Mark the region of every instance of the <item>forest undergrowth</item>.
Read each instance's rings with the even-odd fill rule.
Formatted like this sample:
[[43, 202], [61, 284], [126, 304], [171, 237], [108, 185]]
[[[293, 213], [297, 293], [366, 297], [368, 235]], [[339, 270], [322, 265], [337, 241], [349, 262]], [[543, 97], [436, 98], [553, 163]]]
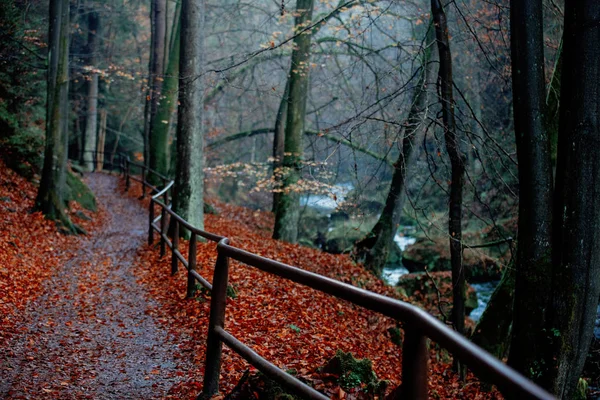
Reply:
[[[351, 353], [357, 358], [370, 358], [378, 378], [391, 381], [388, 392], [401, 383], [400, 374], [402, 358], [401, 347], [392, 340], [398, 326], [394, 320], [308, 288], [233, 261], [230, 266], [230, 284], [234, 291], [228, 299], [225, 329], [281, 369], [292, 372], [334, 398], [361, 398], [358, 393], [346, 392], [317, 371], [340, 350]], [[415, 299], [401, 297], [395, 290], [354, 262], [346, 255], [335, 255], [298, 245], [276, 241], [270, 238], [273, 222], [272, 214], [222, 203], [211, 199], [210, 203], [219, 213], [205, 215], [205, 230], [228, 237], [233, 245], [242, 249], [378, 293], [414, 303], [433, 313], [438, 313], [438, 299], [421, 296]], [[153, 246], [146, 245], [138, 251], [141, 279], [148, 289], [151, 297], [159, 300], [161, 307], [149, 311], [164, 324], [181, 350], [180, 356], [192, 359], [196, 369], [183, 372], [188, 376], [169, 392], [173, 398], [191, 398], [201, 390], [205, 358], [205, 345], [211, 297], [204, 291], [199, 291], [195, 299], [186, 299], [186, 274], [183, 265], [175, 276], [170, 275], [170, 253], [161, 259], [156, 240]], [[479, 381], [469, 372], [466, 382], [460, 382], [452, 371], [451, 360], [447, 352], [432, 343], [430, 370], [430, 398], [449, 399], [493, 399], [502, 398], [498, 391], [488, 392], [482, 390]], [[230, 393], [246, 370], [255, 371], [239, 356], [224, 345], [220, 386], [221, 394]], [[198, 272], [211, 282], [216, 258], [216, 242], [205, 242], [198, 245]], [[137, 198], [141, 196], [141, 186], [134, 184], [127, 195]], [[187, 255], [187, 241], [181, 240], [180, 253]], [[451, 294], [451, 287], [441, 288], [445, 301]], [[149, 197], [142, 201], [145, 208], [149, 207]]]

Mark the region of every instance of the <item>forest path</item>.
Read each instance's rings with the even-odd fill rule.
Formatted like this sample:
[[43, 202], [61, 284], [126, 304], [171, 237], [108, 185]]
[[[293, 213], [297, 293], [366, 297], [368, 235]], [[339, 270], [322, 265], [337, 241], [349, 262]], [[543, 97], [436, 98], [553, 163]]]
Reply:
[[119, 195], [117, 177], [99, 173], [88, 175], [87, 182], [106, 214], [106, 224], [100, 229], [87, 237], [72, 259], [62, 267], [54, 277], [45, 283], [45, 294], [29, 305], [23, 316], [25, 322], [8, 348], [0, 349], [0, 398], [118, 399], [123, 398], [164, 398], [170, 387], [179, 381], [175, 368], [181, 360], [174, 359], [178, 348], [166, 340], [168, 333], [146, 311], [156, 306], [136, 280], [133, 264], [138, 249], [146, 237], [147, 214], [137, 201]]

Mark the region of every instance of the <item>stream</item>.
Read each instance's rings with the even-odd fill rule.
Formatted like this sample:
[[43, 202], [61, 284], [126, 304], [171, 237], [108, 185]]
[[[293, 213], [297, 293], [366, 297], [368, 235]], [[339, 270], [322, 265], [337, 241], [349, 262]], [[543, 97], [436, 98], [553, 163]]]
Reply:
[[[476, 290], [478, 302], [478, 307], [471, 312], [469, 316], [473, 321], [477, 322], [481, 317], [499, 281], [490, 281], [492, 282], [476, 283], [472, 283], [471, 286]], [[389, 286], [396, 286], [402, 276], [409, 273], [407, 269], [400, 265], [392, 267], [387, 267], [383, 269], [382, 278]], [[415, 243], [416, 238], [397, 234], [394, 239], [401, 251], [405, 251], [406, 247]], [[596, 329], [600, 335], [600, 320], [598, 320]]]

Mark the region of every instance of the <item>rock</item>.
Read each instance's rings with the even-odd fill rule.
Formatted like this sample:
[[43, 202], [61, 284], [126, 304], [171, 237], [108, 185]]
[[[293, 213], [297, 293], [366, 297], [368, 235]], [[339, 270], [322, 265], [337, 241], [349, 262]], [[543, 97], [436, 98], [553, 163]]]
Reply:
[[[450, 272], [445, 271], [441, 272], [430, 272], [431, 279], [426, 273], [412, 273], [402, 276], [397, 284], [398, 290], [402, 290], [408, 297], [415, 297], [421, 300], [425, 300], [437, 302], [438, 289], [443, 300], [451, 303], [452, 295], [452, 278]], [[478, 306], [477, 293], [471, 286], [467, 284], [467, 297], [465, 303], [465, 311], [467, 316]]]
[[[427, 270], [432, 272], [443, 271], [451, 271], [451, 266], [449, 248], [447, 241], [443, 239], [429, 240], [431, 239], [420, 238], [412, 245], [408, 246], [402, 255], [402, 265], [411, 272], [422, 272], [426, 266]], [[463, 264], [465, 268], [465, 275], [468, 281], [473, 282], [485, 282], [501, 279], [503, 267], [497, 261], [488, 256], [478, 249], [472, 249], [466, 248], [463, 252]]]

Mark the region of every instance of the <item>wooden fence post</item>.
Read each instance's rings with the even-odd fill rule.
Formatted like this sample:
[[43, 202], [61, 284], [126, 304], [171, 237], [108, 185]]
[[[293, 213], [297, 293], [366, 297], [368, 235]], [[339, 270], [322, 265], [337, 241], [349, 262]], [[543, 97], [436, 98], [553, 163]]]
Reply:
[[211, 294], [211, 305], [206, 352], [205, 373], [204, 378], [203, 391], [198, 398], [204, 399], [209, 398], [217, 393], [219, 389], [219, 378], [221, 365], [222, 343], [221, 339], [215, 331], [215, 327], [224, 328], [224, 322], [228, 281], [229, 261], [228, 257], [224, 254], [220, 248], [221, 244], [228, 244], [229, 240], [225, 238], [221, 240], [217, 248], [218, 254], [213, 279], [213, 286]]
[[171, 270], [171, 274], [174, 275], [178, 272], [178, 259], [176, 253], [178, 249], [179, 245], [179, 226], [178, 222], [175, 218], [171, 218], [172, 223], [171, 226], [173, 230], [172, 241], [172, 249]]
[[413, 328], [405, 329], [402, 358], [402, 381], [401, 394], [402, 398], [420, 400], [428, 400], [428, 367], [429, 351], [427, 345], [427, 337], [417, 330]]
[[148, 229], [149, 227], [148, 234], [148, 245], [152, 245], [153, 243], [153, 226], [152, 226], [154, 218], [154, 199], [151, 199], [149, 209], [149, 218]]
[[166, 221], [166, 217], [167, 215], [165, 207], [161, 207], [161, 222], [160, 229], [161, 227], [160, 248], [160, 256], [161, 258], [165, 256], [166, 252], [166, 241], [164, 237], [166, 234], [167, 226]]
[[189, 272], [195, 270], [196, 270], [197, 258], [197, 234], [192, 231], [189, 243], [188, 264], [187, 291], [186, 298], [193, 298], [195, 294], [196, 290], [196, 284], [194, 276]]

